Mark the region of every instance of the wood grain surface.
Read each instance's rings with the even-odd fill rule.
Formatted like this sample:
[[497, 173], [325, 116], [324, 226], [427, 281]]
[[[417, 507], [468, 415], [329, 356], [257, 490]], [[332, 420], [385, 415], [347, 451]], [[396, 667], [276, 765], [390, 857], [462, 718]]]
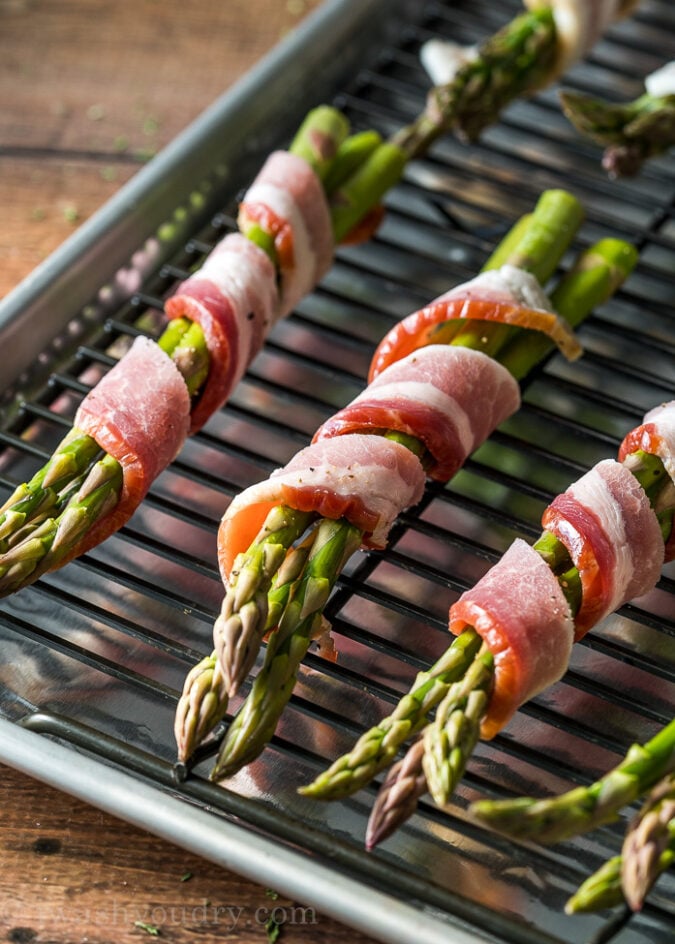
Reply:
[[[0, 231], [0, 295], [4, 296], [155, 154], [317, 5], [317, 0], [116, 0], [0, 0], [0, 203], [4, 219]], [[326, 942], [367, 944], [367, 938], [326, 917], [230, 873], [13, 770], [0, 767], [0, 940], [20, 944], [126, 944], [155, 938], [175, 944], [192, 941], [266, 942], [274, 939], [274, 918], [280, 929], [278, 940], [284, 944]]]
[[317, 5], [319, 0], [198, 0], [194, 3], [160, 0], [0, 0], [0, 205], [3, 209], [3, 224], [0, 228], [0, 298], [7, 293], [146, 162], [169, 142]]

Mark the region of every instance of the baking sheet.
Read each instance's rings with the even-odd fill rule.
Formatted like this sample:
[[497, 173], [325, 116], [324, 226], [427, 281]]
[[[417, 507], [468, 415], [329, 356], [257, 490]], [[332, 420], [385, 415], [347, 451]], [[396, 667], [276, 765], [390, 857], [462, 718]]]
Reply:
[[[575, 942], [603, 935], [622, 944], [673, 939], [673, 876], [664, 876], [644, 912], [622, 927], [611, 914], [571, 918], [562, 914], [563, 903], [582, 878], [620, 848], [621, 824], [548, 850], [503, 841], [467, 821], [466, 807], [478, 795], [557, 790], [596, 777], [673, 715], [673, 565], [653, 593], [610, 618], [576, 648], [568, 676], [525, 708], [493, 743], [480, 745], [447, 816], [428, 805], [374, 854], [363, 853], [362, 842], [374, 789], [330, 806], [303, 800], [295, 791], [388, 710], [416, 673], [445, 648], [448, 604], [518, 536], [533, 539], [546, 502], [597, 460], [614, 455], [619, 441], [645, 410], [675, 392], [673, 304], [675, 232], [673, 159], [657, 159], [634, 181], [609, 182], [600, 171], [598, 149], [580, 141], [558, 112], [555, 88], [517, 103], [471, 148], [447, 137], [407, 168], [403, 182], [387, 196], [388, 216], [378, 236], [367, 246], [341, 249], [321, 286], [274, 333], [226, 408], [189, 442], [126, 528], [87, 556], [0, 603], [3, 658], [0, 668], [0, 759], [387, 941], [496, 941]], [[215, 536], [221, 512], [235, 493], [289, 459], [321, 422], [362, 388], [373, 347], [391, 323], [477, 271], [495, 242], [547, 186], [571, 188], [588, 209], [574, 251], [607, 234], [631, 239], [641, 248], [641, 263], [622, 290], [581, 329], [587, 356], [572, 366], [555, 357], [527, 383], [521, 414], [504, 424], [447, 488], [430, 487], [420, 507], [402, 517], [386, 554], [359, 555], [351, 561], [327, 608], [340, 658], [335, 664], [318, 651], [311, 652], [271, 748], [223, 789], [207, 782], [208, 761], [182, 786], [172, 779], [172, 716], [185, 673], [210, 647], [211, 628], [222, 594], [215, 563]], [[162, 299], [231, 225], [237, 196], [272, 147], [284, 144], [308, 107], [326, 99], [343, 107], [355, 125], [391, 132], [419, 112], [427, 86], [416, 54], [424, 38], [447, 35], [470, 43], [488, 34], [520, 10], [519, 4], [332, 2], [210, 110], [0, 307], [0, 339], [18, 353], [15, 376], [4, 375], [0, 496], [30, 475], [64, 433], [84, 392], [135, 332], [137, 321], [159, 328]], [[644, 74], [675, 54], [672, 7], [647, 0], [634, 21], [614, 27], [588, 60], [573, 69], [565, 84], [623, 97], [637, 94]]]

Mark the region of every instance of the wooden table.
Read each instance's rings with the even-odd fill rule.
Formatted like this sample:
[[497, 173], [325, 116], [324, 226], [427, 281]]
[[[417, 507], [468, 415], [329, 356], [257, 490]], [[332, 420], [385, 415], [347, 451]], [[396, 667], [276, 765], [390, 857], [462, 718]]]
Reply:
[[[318, 0], [202, 0], [192, 4], [177, 0], [67, 0], [0, 0], [0, 291], [2, 298], [124, 183], [317, 4]], [[314, 943], [319, 941], [367, 943], [366, 937], [236, 876], [12, 770], [0, 770], [0, 847], [0, 940], [21, 944], [80, 942], [124, 944], [153, 936], [154, 927], [165, 942], [210, 941], [264, 942], [269, 940], [267, 922], [271, 916], [283, 922], [279, 941]]]

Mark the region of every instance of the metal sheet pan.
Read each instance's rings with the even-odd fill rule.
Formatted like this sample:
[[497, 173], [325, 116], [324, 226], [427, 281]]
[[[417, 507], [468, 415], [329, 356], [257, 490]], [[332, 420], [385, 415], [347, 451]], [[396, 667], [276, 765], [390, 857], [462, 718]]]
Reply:
[[[546, 501], [599, 459], [613, 455], [622, 436], [648, 408], [674, 393], [675, 177], [672, 156], [653, 161], [636, 180], [611, 182], [601, 173], [597, 149], [579, 140], [558, 111], [555, 88], [511, 106], [474, 147], [445, 138], [407, 168], [403, 181], [387, 197], [388, 218], [375, 239], [366, 246], [339, 249], [331, 272], [290, 318], [278, 325], [230, 402], [185, 448], [126, 528], [90, 554], [0, 603], [0, 759], [86, 800], [386, 941], [519, 942], [549, 944], [603, 939], [628, 944], [673, 940], [673, 879], [666, 875], [643, 912], [625, 924], [620, 916], [566, 917], [561, 906], [580, 880], [620, 846], [621, 824], [548, 850], [506, 842], [470, 823], [465, 810], [477, 795], [556, 790], [594, 778], [672, 715], [675, 619], [672, 564], [653, 593], [607, 620], [576, 649], [566, 678], [526, 706], [494, 742], [480, 745], [447, 815], [424, 802], [407, 826], [372, 855], [361, 844], [374, 789], [330, 806], [303, 800], [295, 791], [390, 707], [415, 674], [445, 648], [447, 606], [518, 536], [533, 539]], [[261, 758], [222, 788], [209, 783], [207, 761], [182, 785], [173, 780], [172, 716], [185, 673], [207, 650], [222, 591], [215, 564], [216, 524], [232, 495], [285, 461], [308, 441], [317, 425], [362, 388], [373, 347], [391, 323], [476, 271], [499, 238], [544, 188], [572, 189], [588, 209], [574, 251], [605, 234], [632, 239], [641, 249], [640, 265], [612, 302], [598, 310], [581, 331], [587, 355], [573, 366], [555, 356], [525, 384], [523, 410], [499, 429], [447, 488], [430, 487], [420, 507], [402, 517], [387, 552], [354, 557], [327, 607], [339, 660], [311, 651], [274, 742]], [[432, 35], [476, 42], [520, 10], [517, 2], [394, 3], [383, 0], [342, 0], [329, 3], [159, 156], [0, 306], [0, 341], [17, 353], [13, 375], [3, 373], [0, 496], [30, 475], [64, 433], [84, 392], [139, 329], [160, 328], [162, 299], [231, 225], [237, 196], [272, 147], [283, 146], [309, 106], [328, 99], [343, 107], [356, 127], [377, 127], [386, 134], [412, 119], [422, 105], [427, 83], [418, 61], [419, 44]], [[571, 70], [565, 84], [619, 97], [638, 93], [643, 75], [675, 55], [674, 11], [666, 0], [645, 0], [633, 21], [615, 26], [588, 59]]]

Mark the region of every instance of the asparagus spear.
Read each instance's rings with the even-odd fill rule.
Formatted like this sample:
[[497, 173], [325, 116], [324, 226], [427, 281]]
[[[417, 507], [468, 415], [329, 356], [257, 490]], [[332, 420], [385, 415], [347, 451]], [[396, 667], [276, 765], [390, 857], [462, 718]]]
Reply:
[[234, 694], [252, 667], [267, 625], [268, 607], [268, 594], [274, 577], [278, 572], [291, 545], [305, 530], [312, 520], [312, 515], [278, 507], [270, 512], [258, 536], [247, 552], [235, 561], [230, 586], [214, 629], [214, 638], [226, 688], [230, 695]]
[[425, 745], [422, 738], [418, 737], [411, 745], [403, 757], [391, 766], [375, 800], [368, 822], [365, 840], [366, 850], [371, 851], [392, 833], [416, 811], [418, 801], [427, 791], [427, 783], [423, 765]]
[[449, 83], [432, 88], [428, 95], [425, 109], [415, 122], [394, 136], [393, 141], [414, 156], [424, 151], [441, 135], [451, 131], [468, 140], [475, 140], [486, 127], [493, 122], [508, 103], [520, 95], [532, 92], [546, 83], [551, 75], [557, 54], [556, 27], [551, 9], [546, 8], [521, 14], [482, 44], [476, 57], [461, 68]]
[[568, 914], [586, 913], [615, 907], [625, 902], [621, 886], [621, 877], [622, 857], [618, 855], [609, 859], [594, 873], [584, 881], [566, 903], [565, 910]]
[[486, 712], [494, 669], [494, 660], [491, 652], [484, 647], [482, 653], [475, 659], [462, 678], [452, 686], [439, 706], [433, 721], [426, 726], [423, 735], [424, 752], [423, 767], [429, 791], [438, 807], [446, 806], [458, 782], [463, 776], [467, 761], [471, 755], [479, 738], [481, 722]]
[[200, 744], [225, 716], [229, 700], [227, 683], [222, 674], [215, 649], [211, 654], [203, 659], [193, 667], [186, 678], [181, 699], [178, 704], [175, 717], [174, 730], [178, 751], [178, 763], [183, 764], [192, 753], [191, 744]]
[[605, 148], [601, 164], [611, 177], [635, 176], [647, 160], [665, 153], [675, 145], [675, 94], [663, 95], [654, 95], [647, 92], [632, 101], [623, 103], [610, 103], [594, 97], [571, 91], [562, 91], [560, 97], [564, 114], [581, 134]]
[[10, 545], [12, 535], [23, 528], [25, 523], [52, 509], [58, 502], [59, 492], [71, 482], [79, 479], [86, 471], [90, 463], [101, 455], [100, 447], [89, 436], [81, 435], [71, 428], [45, 465], [29, 482], [19, 486], [0, 511], [0, 552], [5, 552]]
[[675, 840], [675, 774], [671, 773], [655, 786], [648, 796], [641, 810], [628, 829], [622, 848], [621, 886], [628, 905], [634, 911], [640, 910], [648, 893], [661, 871], [675, 860], [670, 840]]
[[[187, 675], [175, 714], [174, 731], [177, 747], [177, 764], [185, 765], [197, 747], [226, 715], [230, 696], [236, 690], [239, 678], [248, 674], [257, 653], [256, 643], [262, 639], [265, 632], [276, 627], [288, 602], [290, 591], [301, 574], [314, 543], [315, 536], [311, 531], [299, 545], [292, 547], [292, 543], [312, 522], [312, 516], [292, 509], [275, 508], [269, 514], [248, 554], [242, 555], [232, 585], [232, 592], [226, 596], [216, 624], [217, 648], [195, 666]], [[223, 672], [223, 653], [227, 649], [233, 657], [226, 661], [229, 670]], [[271, 561], [275, 561], [274, 572], [270, 567]], [[241, 594], [250, 593], [244, 600]]]
[[524, 797], [500, 801], [481, 800], [472, 805], [471, 812], [476, 819], [507, 835], [549, 843], [568, 838], [614, 820], [623, 807], [635, 801], [667, 774], [675, 768], [675, 719], [644, 745], [633, 744], [621, 762], [604, 776], [588, 786], [580, 786], [555, 797], [540, 799]]
[[74, 492], [67, 502], [65, 509], [57, 517], [33, 518], [25, 536], [20, 532], [21, 539], [0, 556], [0, 577], [6, 592], [10, 592], [36, 579], [47, 570], [57, 566], [84, 535], [92, 522], [108, 513], [117, 503], [117, 493], [122, 488], [122, 470], [118, 462], [109, 455], [105, 455], [93, 465], [81, 483], [74, 483], [79, 487], [68, 489], [67, 496]]
[[481, 646], [480, 636], [473, 630], [457, 637], [449, 648], [428, 672], [419, 672], [408, 694], [398, 702], [393, 712], [361, 736], [351, 751], [339, 758], [310, 784], [299, 789], [301, 793], [314, 798], [333, 799], [352, 794], [365, 785], [381, 770], [391, 763], [402, 744], [419, 731], [426, 723], [432, 710], [446, 695], [452, 684], [463, 678], [471, 666]]

